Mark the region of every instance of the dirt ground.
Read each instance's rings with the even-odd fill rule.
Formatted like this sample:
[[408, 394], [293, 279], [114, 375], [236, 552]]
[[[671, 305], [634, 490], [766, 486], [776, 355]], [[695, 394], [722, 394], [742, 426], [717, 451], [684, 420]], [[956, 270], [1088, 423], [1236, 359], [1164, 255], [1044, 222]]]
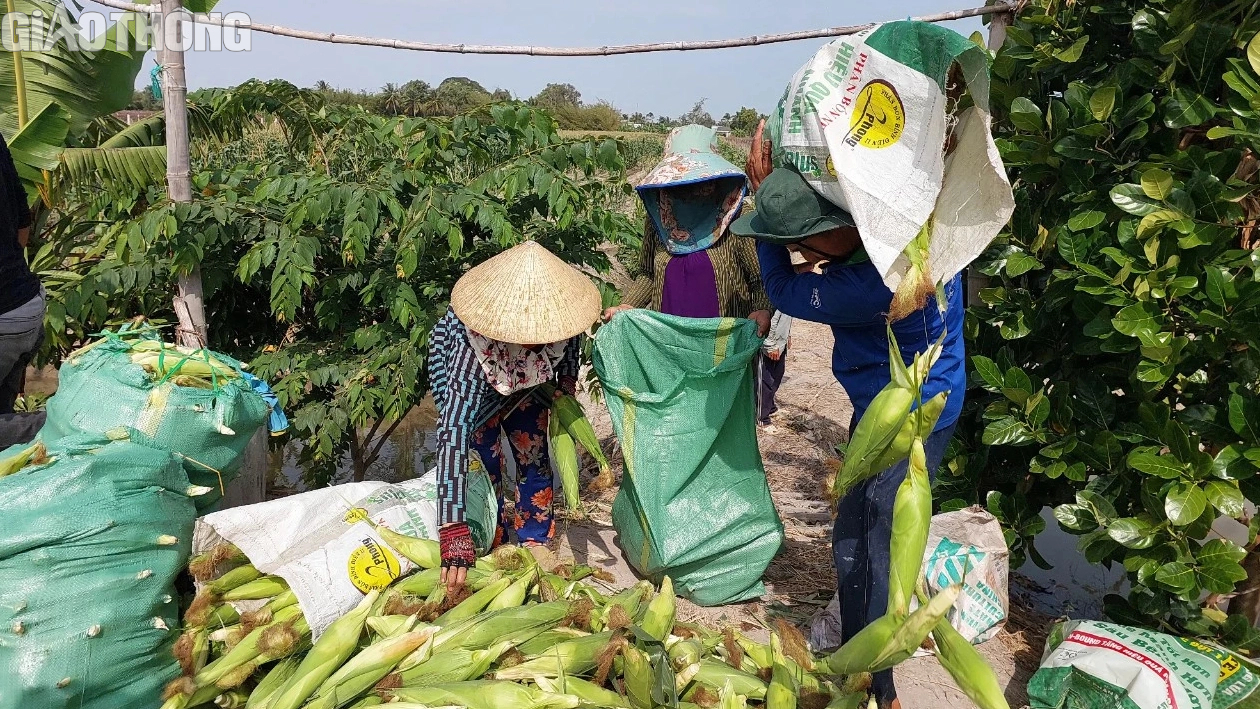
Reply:
[[[715, 626], [735, 625], [752, 634], [767, 636], [766, 626], [776, 618], [785, 618], [808, 631], [809, 620], [828, 603], [835, 589], [829, 542], [831, 518], [822, 487], [836, 443], [846, 440], [852, 407], [830, 371], [830, 356], [833, 340], [829, 327], [797, 320], [794, 325], [784, 381], [777, 398], [779, 409], [769, 430], [759, 430], [758, 437], [775, 505], [785, 525], [787, 544], [763, 577], [769, 593], [758, 601], [719, 608], [702, 608], [680, 600], [679, 617]], [[978, 648], [995, 670], [1013, 707], [1027, 706], [1026, 685], [1040, 658], [1047, 618], [1012, 608], [1013, 619], [997, 637]], [[623, 558], [609, 517], [614, 490], [585, 501], [587, 520], [570, 522], [560, 541], [560, 554], [612, 573], [617, 587], [630, 586], [637, 578]], [[934, 657], [915, 658], [896, 668], [896, 681], [904, 709], [934, 709], [944, 703], [959, 708], [974, 706], [958, 689]], [[587, 403], [587, 413], [620, 475], [621, 460], [606, 407]]]

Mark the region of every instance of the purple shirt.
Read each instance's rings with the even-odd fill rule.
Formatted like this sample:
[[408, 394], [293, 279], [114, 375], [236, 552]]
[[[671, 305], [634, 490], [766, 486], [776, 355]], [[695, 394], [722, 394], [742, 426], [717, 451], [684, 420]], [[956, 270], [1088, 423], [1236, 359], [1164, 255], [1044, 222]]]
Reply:
[[687, 254], [671, 257], [665, 272], [661, 306], [661, 313], [682, 317], [699, 318], [714, 318], [720, 316], [720, 310], [715, 271], [706, 249]]

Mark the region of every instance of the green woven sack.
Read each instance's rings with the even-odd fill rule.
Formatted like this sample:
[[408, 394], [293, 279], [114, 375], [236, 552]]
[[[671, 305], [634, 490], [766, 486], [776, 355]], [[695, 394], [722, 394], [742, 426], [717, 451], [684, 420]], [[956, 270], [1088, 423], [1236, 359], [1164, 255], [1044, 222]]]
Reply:
[[[177, 385], [178, 376], [156, 377], [131, 361], [131, 350], [138, 341], [160, 342], [152, 329], [106, 334], [105, 339], [72, 354], [60, 367], [58, 391], [47, 403], [47, 422], [38, 436], [47, 443], [78, 434], [100, 435], [122, 426], [134, 429], [132, 441], [179, 454], [192, 484], [212, 488], [212, 492], [195, 498], [198, 509], [205, 510], [218, 501], [225, 486], [235, 477], [248, 442], [270, 414], [266, 403], [242, 378], [216, 378], [211, 389]], [[174, 361], [173, 374], [178, 372], [182, 362], [192, 359], [165, 345], [164, 354]], [[211, 353], [220, 362], [239, 369], [241, 363], [223, 355]]]
[[625, 458], [625, 470], [613, 510], [613, 522], [627, 559], [640, 573], [654, 580], [669, 574], [679, 594], [704, 607], [739, 602], [764, 594], [761, 576], [783, 543], [783, 527], [772, 502], [755, 434], [754, 359], [762, 346], [753, 322], [741, 319], [688, 319], [637, 309], [620, 314], [597, 331], [593, 359]]
[[[178, 624], [179, 603], [172, 583], [187, 561], [196, 511], [186, 492], [190, 483], [178, 459], [168, 452], [123, 441], [77, 437], [49, 445], [51, 460], [0, 479], [0, 635], [0, 709], [157, 709], [164, 685], [180, 673], [170, 650]], [[0, 456], [13, 455], [26, 446], [14, 446]]]

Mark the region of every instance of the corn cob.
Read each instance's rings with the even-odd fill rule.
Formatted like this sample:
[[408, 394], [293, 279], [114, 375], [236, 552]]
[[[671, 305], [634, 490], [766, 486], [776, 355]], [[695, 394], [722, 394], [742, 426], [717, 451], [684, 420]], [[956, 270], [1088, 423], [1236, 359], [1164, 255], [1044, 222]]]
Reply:
[[269, 599], [283, 594], [289, 590], [288, 583], [278, 576], [263, 576], [225, 592], [220, 596], [221, 600], [228, 602]]
[[549, 425], [550, 454], [559, 472], [566, 507], [571, 513], [580, 509], [579, 463], [576, 446], [571, 434], [560, 424], [559, 415], [551, 415]]
[[766, 709], [796, 709], [799, 690], [782, 650], [781, 642], [777, 634], [771, 634], [771, 643], [773, 662], [772, 677], [766, 692], [765, 705]]
[[923, 403], [905, 420], [894, 441], [886, 450], [870, 464], [871, 473], [877, 474], [896, 465], [906, 458], [916, 437], [926, 439], [932, 432], [948, 400], [948, 392], [941, 392], [931, 399]]
[[476, 592], [436, 619], [435, 624], [441, 627], [463, 620], [471, 618], [481, 613], [494, 598], [505, 591], [512, 583], [510, 578], [501, 577], [481, 590]]
[[718, 709], [747, 709], [746, 697], [738, 694], [734, 689], [732, 684], [728, 681], [720, 691]]
[[238, 690], [234, 690], [220, 694], [214, 701], [214, 705], [220, 709], [243, 709], [247, 706], [248, 695]]
[[966, 695], [981, 709], [1010, 709], [1007, 701], [992, 668], [972, 645], [945, 619], [938, 622], [932, 633], [938, 659]]
[[825, 674], [842, 675], [881, 671], [887, 669], [912, 656], [940, 620], [946, 616], [956, 601], [962, 586], [956, 585], [942, 591], [904, 620], [891, 613], [882, 617], [864, 628], [834, 653], [816, 663], [816, 667]]
[[604, 606], [592, 614], [592, 629], [597, 631], [606, 629], [615, 609], [620, 608], [625, 618], [633, 620], [637, 615], [646, 595], [652, 593], [653, 585], [647, 581], [640, 581], [634, 586], [620, 592], [609, 598]]
[[830, 702], [826, 705], [826, 709], [867, 709], [868, 705], [868, 699], [865, 692], [838, 694], [833, 696]]
[[261, 577], [262, 573], [251, 564], [244, 564], [228, 571], [218, 578], [208, 583], [203, 587], [202, 592], [212, 594], [218, 598], [224, 594]]
[[629, 703], [620, 695], [591, 682], [577, 677], [562, 676], [557, 678], [541, 677], [536, 678], [536, 682], [541, 689], [552, 694], [576, 696], [584, 706], [603, 707], [609, 709], [630, 709]]
[[495, 611], [520, 606], [525, 603], [529, 589], [535, 580], [535, 575], [531, 573], [526, 573], [500, 593], [495, 596], [485, 608], [489, 611]]
[[388, 616], [369, 616], [365, 622], [367, 626], [371, 631], [382, 639], [395, 636], [415, 628], [416, 616], [390, 615]]
[[517, 646], [517, 650], [527, 657], [534, 657], [542, 654], [561, 643], [578, 638], [590, 635], [590, 633], [573, 628], [556, 628], [544, 632]]
[[660, 590], [649, 603], [639, 624], [642, 630], [655, 639], [663, 641], [667, 638], [674, 625], [676, 610], [676, 603], [672, 581], [666, 576], [662, 580]]
[[746, 658], [752, 662], [758, 670], [773, 669], [773, 656], [772, 649], [769, 645], [756, 642], [741, 633], [736, 633], [735, 637]]
[[700, 670], [693, 679], [696, 683], [704, 685], [715, 691], [721, 690], [729, 681], [733, 686], [736, 692], [753, 700], [761, 700], [765, 698], [768, 687], [767, 683], [755, 675], [736, 669], [725, 663], [708, 658], [700, 660]]
[[[439, 585], [441, 568], [435, 567], [420, 571], [397, 581], [389, 587], [393, 591], [419, 596], [426, 596], [430, 593]], [[470, 568], [468, 580], [469, 584], [473, 583], [472, 572]]]
[[932, 507], [932, 493], [923, 440], [916, 437], [912, 444], [907, 474], [896, 495], [893, 509], [890, 560], [888, 608], [890, 613], [903, 617], [909, 614], [909, 603], [920, 578], [930, 527]]
[[343, 665], [324, 682], [306, 705], [306, 709], [338, 709], [369, 690], [379, 681], [391, 672], [398, 663], [421, 645], [430, 641], [435, 631], [432, 627], [423, 630], [410, 632], [378, 642], [365, 648]]
[[331, 623], [311, 649], [293, 676], [278, 693], [271, 709], [298, 709], [356, 650], [367, 616], [379, 592], [370, 591], [355, 609]]
[[525, 680], [537, 677], [558, 677], [562, 675], [579, 675], [587, 673], [595, 668], [598, 654], [612, 641], [612, 632], [604, 632], [570, 640], [558, 644], [543, 653], [520, 664], [496, 671], [496, 679], [515, 680]]
[[[876, 396], [851, 433], [849, 445], [845, 452], [844, 462], [837, 476], [833, 492], [835, 499], [840, 500], [857, 484], [881, 471], [872, 467], [875, 459], [892, 456], [900, 460], [903, 455], [898, 451], [888, 450], [896, 441], [898, 433], [910, 419], [911, 410], [918, 391], [891, 382]], [[900, 362], [899, 351], [895, 361]]]
[[600, 470], [595, 487], [604, 489], [611, 486], [613, 482], [611, 466], [600, 445], [597, 437], [579, 402], [571, 396], [565, 395], [558, 398], [553, 406], [553, 411], [560, 419], [561, 425], [570, 435], [579, 444], [595, 459]]
[[295, 673], [301, 661], [298, 657], [290, 656], [275, 664], [254, 688], [246, 705], [246, 709], [269, 709], [272, 701], [283, 686]]
[[926, 304], [928, 297], [936, 292], [936, 283], [930, 272], [928, 263], [933, 221], [930, 217], [915, 237], [904, 249], [903, 254], [909, 262], [909, 268], [903, 276], [891, 302], [888, 318], [889, 323], [897, 322], [922, 309]]
[[437, 541], [417, 538], [401, 534], [381, 525], [376, 525], [374, 529], [384, 542], [400, 554], [423, 569], [434, 569], [440, 567], [441, 563], [440, 547]]
[[676, 670], [696, 664], [702, 659], [705, 653], [705, 648], [699, 641], [692, 639], [680, 639], [671, 644], [667, 643], [667, 654]]
[[374, 694], [365, 697], [350, 705], [349, 709], [365, 709], [382, 705], [384, 701], [382, 698]]
[[46, 458], [46, 449], [43, 442], [36, 443], [0, 461], [0, 478], [18, 472], [28, 465], [33, 463], [37, 464]]
[[633, 646], [623, 648], [622, 652], [623, 664], [623, 679], [626, 696], [631, 706], [635, 709], [653, 709], [653, 702], [651, 696], [651, 690], [654, 678], [649, 658], [644, 652]]
[[443, 650], [461, 648], [473, 650], [483, 649], [508, 639], [518, 644], [560, 624], [571, 611], [569, 602], [557, 601], [532, 606], [512, 608], [481, 615], [444, 628], [434, 637], [433, 648]]
[[278, 611], [271, 624], [253, 630], [239, 643], [226, 654], [205, 666], [194, 678], [197, 688], [217, 684], [228, 675], [247, 663], [253, 662], [260, 664], [287, 656], [287, 652], [271, 657], [266, 653], [262, 639], [269, 629], [281, 627], [289, 623], [298, 636], [308, 635], [309, 631], [299, 609], [295, 606]]
[[576, 709], [580, 702], [577, 697], [548, 694], [517, 683], [501, 681], [482, 680], [444, 684], [418, 688], [401, 688], [389, 691], [391, 695], [403, 704], [396, 705], [406, 707], [407, 703], [429, 707], [454, 705], [475, 709], [504, 709], [508, 707], [526, 709]]
[[511, 643], [504, 641], [484, 650], [473, 651], [461, 649], [444, 651], [430, 656], [426, 661], [408, 669], [393, 673], [399, 687], [420, 687], [457, 682], [469, 681], [482, 678], [489, 670], [490, 666], [511, 648]]
[[268, 623], [278, 610], [298, 603], [296, 595], [292, 590], [287, 590], [272, 598], [262, 607], [257, 610], [246, 613], [241, 616], [241, 623], [250, 628]]

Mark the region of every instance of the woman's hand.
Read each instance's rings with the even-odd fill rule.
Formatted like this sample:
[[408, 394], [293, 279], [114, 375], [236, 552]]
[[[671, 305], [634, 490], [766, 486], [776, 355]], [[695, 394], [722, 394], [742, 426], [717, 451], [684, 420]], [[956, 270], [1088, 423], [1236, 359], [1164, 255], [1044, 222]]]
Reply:
[[766, 120], [762, 118], [759, 122], [754, 134], [750, 151], [745, 170], [753, 193], [758, 189], [761, 183], [770, 173], [773, 169], [772, 158], [772, 142], [768, 139], [762, 139]]
[[623, 304], [611, 307], [607, 309], [603, 312], [602, 319], [606, 323], [611, 320], [613, 316], [620, 312], [634, 309], [632, 306]]
[[748, 319], [757, 323], [758, 329], [758, 336], [764, 338], [768, 333], [770, 329], [771, 319], [771, 313], [766, 310], [759, 310], [749, 314]]
[[476, 554], [469, 526], [463, 521], [442, 526], [439, 531], [439, 537], [441, 560], [440, 581], [447, 586], [448, 594], [453, 594], [466, 584], [468, 570], [476, 563]]

